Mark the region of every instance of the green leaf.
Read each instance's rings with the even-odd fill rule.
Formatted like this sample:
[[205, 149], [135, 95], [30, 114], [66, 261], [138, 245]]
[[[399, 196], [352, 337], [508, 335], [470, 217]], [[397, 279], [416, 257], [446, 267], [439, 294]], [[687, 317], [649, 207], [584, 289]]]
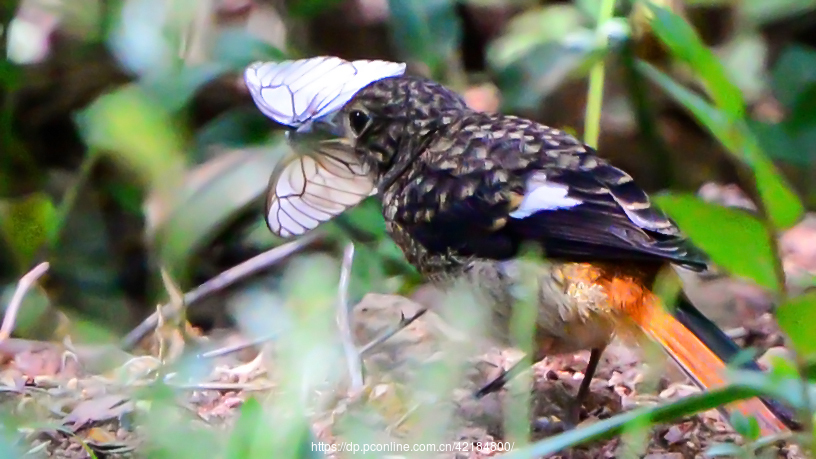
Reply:
[[[52, 303], [64, 311], [78, 312], [86, 319], [92, 319], [110, 328], [99, 328], [99, 331], [125, 331], [130, 328], [129, 321], [122, 319], [128, 309], [122, 289], [122, 274], [120, 262], [128, 259], [118, 250], [117, 241], [122, 241], [121, 228], [118, 233], [109, 233], [105, 212], [113, 211], [109, 198], [100, 192], [91, 182], [80, 183], [72, 206], [65, 215], [49, 255], [49, 279], [54, 288], [49, 288]], [[83, 340], [100, 337], [99, 333], [77, 332], [74, 336]], [[74, 316], [72, 322], [75, 327], [81, 318]]]
[[[734, 381], [734, 385], [747, 389], [749, 388], [763, 394], [768, 398], [774, 399], [793, 408], [794, 410], [798, 410], [804, 407], [809, 403], [803, 396], [805, 391], [801, 384], [808, 384], [802, 381], [798, 374], [792, 377], [787, 378], [777, 374], [772, 375], [764, 372], [760, 372], [752, 370], [732, 370], [728, 372], [730, 381]], [[810, 386], [809, 392], [813, 392], [814, 387]], [[812, 398], [815, 394], [811, 394]]]
[[744, 449], [740, 446], [733, 443], [716, 443], [706, 449], [704, 453], [706, 457], [739, 457], [745, 453]]
[[[562, 42], [552, 42], [536, 46], [525, 55], [504, 67], [496, 63], [488, 50], [488, 59], [496, 75], [498, 85], [502, 92], [503, 110], [536, 110], [540, 105], [541, 101], [568, 81], [586, 76], [593, 64], [605, 56], [605, 51], [587, 47], [572, 47]], [[592, 33], [587, 30], [582, 32]]]
[[251, 457], [251, 447], [253, 443], [253, 439], [259, 432], [264, 424], [263, 412], [261, 404], [253, 397], [249, 397], [240, 408], [238, 416], [228, 440], [225, 455], [224, 457], [228, 459], [242, 459]]
[[134, 85], [128, 85], [114, 92], [100, 97], [78, 116], [79, 125], [87, 144], [100, 150], [105, 151], [137, 173], [141, 180], [155, 188], [166, 188], [178, 178], [183, 167], [183, 158], [181, 150], [181, 139], [175, 134], [172, 119], [160, 104], [146, 94], [144, 90]]
[[430, 0], [418, 1], [388, 0], [391, 17], [391, 29], [394, 42], [403, 55], [411, 59], [419, 60], [429, 66], [432, 76], [439, 79], [444, 76], [448, 60], [454, 58], [461, 42], [462, 33], [460, 20], [456, 12], [456, 3], [452, 0]]
[[758, 421], [753, 417], [748, 417], [738, 411], [734, 411], [730, 416], [732, 425], [735, 431], [747, 439], [752, 441], [758, 439], [761, 434]]
[[762, 151], [760, 145], [746, 123], [746, 109], [741, 90], [729, 80], [727, 71], [716, 55], [708, 49], [690, 25], [682, 18], [673, 12], [649, 3], [653, 16], [652, 27], [656, 34], [667, 46], [675, 57], [689, 65], [695, 72], [715, 106], [711, 106], [700, 97], [677, 84], [660, 72], [647, 64], [639, 62], [637, 67], [693, 113], [718, 139], [733, 155], [746, 163], [752, 168], [760, 195], [768, 211], [769, 217], [777, 228], [785, 229], [797, 222], [804, 210], [801, 202]]
[[751, 280], [773, 292], [778, 292], [781, 287], [778, 282], [775, 270], [775, 256], [769, 242], [765, 227], [760, 220], [743, 211], [705, 202], [691, 194], [667, 193], [654, 197], [659, 206], [672, 217], [693, 242], [707, 253], [715, 263], [735, 275]]
[[796, 16], [801, 16], [816, 10], [816, 3], [812, 0], [745, 0], [740, 3], [739, 8], [741, 15], [753, 23], [760, 25], [782, 20]]
[[563, 83], [572, 78], [580, 78], [586, 75], [593, 64], [607, 55], [608, 46], [599, 46], [598, 34], [586, 26], [586, 18], [574, 5], [556, 4], [528, 10], [514, 18], [508, 26], [506, 33], [488, 46], [486, 60], [497, 77], [497, 82], [502, 91], [504, 110], [533, 110], [538, 107], [542, 99], [554, 91]]
[[352, 298], [362, 298], [366, 294], [372, 292], [382, 292], [384, 287], [385, 279], [384, 267], [381, 258], [377, 252], [367, 245], [360, 244], [356, 246], [355, 261], [352, 267], [352, 277], [350, 287], [350, 294]]
[[560, 41], [579, 30], [585, 31], [590, 38], [595, 33], [586, 27], [583, 15], [573, 5], [565, 4], [530, 9], [513, 18], [507, 27], [507, 31], [490, 45], [491, 60], [494, 65], [502, 67], [522, 59], [537, 46]]
[[629, 457], [642, 457], [645, 453], [648, 444], [651, 428], [650, 418], [645, 414], [634, 419], [626, 424], [621, 435], [621, 439], [623, 443], [619, 451], [624, 452]]
[[744, 98], [749, 101], [757, 101], [768, 91], [768, 85], [766, 67], [768, 48], [767, 40], [757, 32], [751, 33], [741, 33], [734, 37], [717, 50], [717, 54], [729, 78], [740, 91]]
[[296, 0], [289, 5], [288, 12], [294, 16], [305, 17], [312, 17], [324, 12], [340, 4], [342, 0]]
[[175, 112], [185, 107], [200, 87], [224, 73], [229, 69], [226, 65], [215, 63], [207, 63], [201, 65], [185, 67], [166, 72], [158, 72], [150, 74], [140, 80], [139, 85], [168, 112]]
[[197, 416], [174, 402], [177, 396], [172, 389], [159, 382], [141, 389], [139, 399], [140, 403], [148, 409], [139, 412], [145, 412], [142, 424], [145, 442], [140, 447], [140, 453], [148, 457], [159, 458], [224, 457], [217, 454], [223, 451], [223, 437], [214, 434], [211, 428], [196, 420]]
[[816, 84], [810, 84], [803, 89], [792, 108], [790, 116], [785, 123], [787, 128], [791, 131], [797, 131], [812, 130], [816, 125]]
[[768, 374], [774, 379], [781, 380], [797, 380], [800, 378], [800, 374], [794, 362], [788, 358], [778, 355], [772, 355], [768, 362], [769, 370]]
[[744, 121], [731, 119], [722, 111], [711, 105], [701, 97], [677, 83], [662, 72], [644, 61], [636, 62], [636, 68], [648, 78], [659, 85], [671, 96], [690, 111], [728, 150], [732, 155], [749, 166], [753, 171], [759, 193], [768, 211], [769, 217], [777, 229], [785, 229], [796, 223], [804, 212], [802, 203], [775, 167], [766, 157], [760, 147], [759, 143]]
[[735, 401], [763, 394], [767, 386], [758, 384], [750, 378], [744, 379], [751, 380], [752, 384], [745, 384], [742, 380], [737, 384], [686, 397], [668, 404], [646, 409], [640, 409], [617, 415], [607, 419], [548, 438], [502, 456], [503, 459], [529, 459], [548, 456], [576, 446], [599, 440], [607, 439], [620, 434], [628, 424], [642, 417], [648, 417], [653, 424], [669, 422], [676, 419], [731, 403]]
[[751, 127], [765, 151], [774, 158], [779, 159], [800, 167], [813, 167], [816, 162], [816, 151], [813, 147], [816, 143], [816, 89], [816, 50], [801, 46], [794, 45], [786, 48], [773, 68], [771, 81], [773, 92], [788, 114], [780, 121], [762, 122], [753, 120]]
[[25, 198], [14, 200], [0, 201], [0, 232], [14, 252], [17, 263], [21, 270], [26, 270], [33, 261], [37, 251], [46, 245], [51, 243], [56, 234], [58, 223], [58, 218], [56, 210], [49, 197], [43, 194], [36, 193]]
[[771, 221], [778, 230], [786, 229], [791, 227], [800, 220], [804, 212], [804, 207], [800, 199], [793, 191], [770, 160], [763, 156], [754, 165], [754, 175], [759, 194], [766, 206]]
[[20, 416], [13, 414], [13, 410], [5, 410], [0, 416], [0, 423], [6, 427], [0, 432], [0, 457], [25, 457], [28, 455], [25, 451], [19, 440], [19, 436], [14, 434], [23, 428], [23, 424], [30, 425], [31, 421], [23, 422]]
[[[51, 336], [58, 325], [57, 315], [53, 313], [51, 303], [45, 291], [39, 284], [34, 284], [26, 293], [20, 305], [18, 315], [15, 321], [14, 332], [15, 336], [24, 338], [35, 339], [39, 338], [46, 339]], [[0, 309], [5, 309], [9, 303], [17, 287], [15, 283], [4, 288], [0, 287]]]
[[214, 153], [213, 145], [218, 145], [227, 148], [241, 148], [251, 145], [261, 144], [269, 139], [270, 129], [269, 118], [265, 117], [259, 110], [229, 110], [210, 121], [196, 131], [192, 151], [189, 157], [192, 162], [201, 163], [211, 158]]
[[673, 56], [691, 66], [702, 82], [708, 94], [719, 108], [734, 119], [740, 119], [744, 117], [746, 110], [742, 95], [738, 87], [731, 82], [724, 67], [718, 58], [703, 42], [689, 23], [675, 13], [649, 2], [647, 4], [654, 16], [651, 25], [654, 32], [671, 51]]
[[382, 204], [378, 199], [368, 198], [358, 205], [343, 214], [343, 219], [359, 231], [365, 232], [370, 238], [382, 239], [386, 237], [385, 230], [385, 222], [382, 213]]
[[260, 202], [268, 184], [269, 176], [278, 160], [286, 151], [284, 146], [279, 143], [272, 146], [235, 150], [212, 159], [189, 172], [187, 178], [178, 188], [172, 197], [167, 197], [155, 202], [165, 211], [153, 222], [156, 227], [156, 240], [163, 260], [173, 269], [185, 269], [190, 256], [215, 237], [238, 216], [252, 205]]
[[813, 324], [816, 323], [816, 292], [812, 292], [790, 299], [779, 307], [776, 312], [776, 316], [780, 326], [790, 339], [797, 352], [804, 358], [809, 360], [816, 357], [816, 336], [813, 332]]
[[[779, 160], [798, 167], [810, 167], [816, 160], [816, 149], [811, 149], [809, 145], [816, 145], [816, 128], [797, 130], [792, 130], [789, 126], [789, 118], [780, 122], [765, 122], [754, 120], [749, 120], [749, 127], [756, 137], [762, 148], [772, 160]], [[791, 117], [796, 116], [792, 113]]]
[[182, 31], [182, 21], [191, 19], [196, 10], [189, 0], [180, 1], [174, 5], [174, 13], [172, 19], [168, 14], [171, 6], [158, 0], [133, 0], [117, 3], [122, 6], [113, 7], [116, 18], [111, 21], [111, 33], [106, 37], [108, 48], [124, 68], [141, 76], [160, 69], [165, 69], [177, 62], [178, 51], [181, 45]]
[[286, 53], [264, 41], [252, 35], [249, 31], [242, 27], [224, 29], [219, 33], [212, 50], [213, 60], [225, 65], [234, 70], [241, 71], [248, 65], [255, 61], [278, 61], [286, 59]]
[[667, 75], [651, 65], [644, 61], [638, 61], [635, 68], [663, 89], [678, 102], [689, 110], [698, 120], [702, 124], [712, 132], [729, 150], [735, 147], [735, 142], [727, 120], [723, 113], [697, 94], [679, 84]]
[[771, 80], [775, 95], [781, 103], [787, 107], [793, 107], [799, 99], [804, 89], [816, 83], [816, 49], [800, 45], [789, 45], [784, 50], [771, 71]]

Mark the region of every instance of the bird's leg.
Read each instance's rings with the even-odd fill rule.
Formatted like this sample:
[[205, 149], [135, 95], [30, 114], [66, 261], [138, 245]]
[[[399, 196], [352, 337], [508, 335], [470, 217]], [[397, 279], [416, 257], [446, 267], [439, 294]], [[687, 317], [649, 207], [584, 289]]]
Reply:
[[590, 357], [586, 368], [584, 377], [579, 388], [578, 392], [568, 408], [566, 419], [548, 418], [541, 418], [536, 421], [536, 428], [540, 431], [550, 435], [560, 433], [572, 429], [578, 425], [581, 421], [580, 416], [583, 405], [590, 392], [590, 385], [599, 364], [604, 348], [593, 348], [590, 353]]
[[[572, 429], [580, 423], [581, 410], [590, 392], [590, 386], [604, 350], [604, 347], [591, 349], [589, 360], [579, 389], [568, 410], [566, 419], [561, 420], [555, 419], [542, 419], [537, 422], [536, 428], [542, 431], [553, 434]], [[491, 393], [499, 391], [511, 380], [529, 367], [525, 365], [526, 359], [522, 359], [483, 386], [473, 394], [476, 399], [481, 398]]]
[[475, 398], [481, 398], [491, 393], [499, 391], [501, 389], [512, 379], [528, 368], [528, 365], [525, 365], [527, 359], [521, 359], [510, 367], [510, 368], [501, 372], [501, 374], [483, 386], [473, 394]]
[[579, 390], [574, 400], [574, 405], [571, 407], [569, 415], [570, 419], [569, 420], [573, 425], [577, 425], [580, 421], [580, 415], [582, 406], [590, 392], [590, 385], [599, 364], [604, 348], [593, 348], [590, 353], [590, 357], [585, 372], [584, 377], [579, 388]]

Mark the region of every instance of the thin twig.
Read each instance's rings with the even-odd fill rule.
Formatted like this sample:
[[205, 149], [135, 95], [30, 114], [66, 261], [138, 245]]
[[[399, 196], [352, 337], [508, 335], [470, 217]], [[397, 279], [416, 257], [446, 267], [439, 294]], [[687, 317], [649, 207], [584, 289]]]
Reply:
[[214, 358], [219, 357], [243, 350], [252, 347], [260, 345], [272, 340], [277, 337], [279, 333], [270, 334], [248, 341], [219, 348], [199, 354], [198, 358]]
[[163, 363], [165, 360], [165, 340], [160, 330], [164, 326], [165, 322], [165, 317], [161, 306], [157, 304], [156, 311], [157, 317], [156, 326], [153, 331], [157, 344], [158, 348], [157, 355], [159, 360]]
[[175, 306], [178, 312], [184, 309], [186, 304], [185, 300], [185, 296], [179, 287], [173, 279], [166, 268], [167, 267], [161, 267], [160, 272], [164, 288], [168, 293], [170, 304]]
[[[184, 295], [184, 301], [188, 308], [208, 295], [224, 289], [247, 277], [270, 267], [285, 258], [309, 245], [319, 237], [318, 233], [314, 232], [265, 252], [225, 271]], [[131, 350], [156, 327], [159, 316], [158, 312], [154, 312], [126, 336], [122, 340], [121, 345], [124, 350]], [[172, 316], [174, 305], [166, 304], [160, 308], [166, 319]]]
[[68, 216], [74, 208], [78, 197], [83, 188], [90, 178], [95, 166], [102, 155], [92, 148], [87, 153], [85, 158], [82, 162], [78, 171], [73, 181], [63, 195], [63, 197], [57, 209], [57, 227], [54, 234], [61, 235], [66, 226]]
[[806, 434], [790, 431], [786, 431], [760, 438], [751, 444], [751, 447], [755, 450], [773, 445], [779, 442], [792, 441], [790, 440], [796, 441], [799, 443], [806, 439]]
[[43, 262], [36, 266], [23, 276], [18, 282], [17, 287], [7, 308], [5, 314], [0, 330], [0, 342], [10, 337], [15, 325], [17, 315], [25, 295], [30, 288], [40, 277], [46, 273], [50, 266], [48, 262]]
[[163, 382], [169, 387], [180, 390], [204, 390], [227, 391], [234, 391], [238, 392], [251, 391], [263, 391], [272, 389], [276, 387], [276, 385], [271, 383], [263, 384], [241, 383], [212, 382], [192, 383], [185, 383]]
[[338, 290], [338, 298], [336, 318], [347, 363], [351, 382], [350, 388], [354, 393], [363, 388], [363, 375], [361, 359], [361, 355], [354, 343], [350, 317], [348, 296], [354, 253], [354, 243], [350, 242], [345, 248]]
[[237, 377], [248, 376], [262, 367], [264, 363], [264, 353], [262, 349], [253, 360], [249, 362], [230, 369], [218, 369], [217, 372], [222, 375], [233, 376]]
[[[184, 294], [179, 286], [173, 279], [166, 267], [160, 269], [163, 286], [168, 293], [169, 303], [172, 307], [172, 315], [173, 319], [172, 324], [180, 334], [182, 341], [181, 349], [183, 350], [185, 344], [195, 339], [187, 332], [186, 305]], [[160, 358], [163, 362], [167, 361], [168, 354], [160, 354]], [[178, 352], [174, 357], [178, 357], [182, 352]], [[161, 332], [157, 333], [161, 339]]]
[[406, 328], [422, 316], [429, 310], [426, 309], [422, 309], [409, 318], [402, 317], [399, 324], [391, 330], [389, 330], [362, 347], [360, 351], [360, 355], [363, 356], [369, 353], [373, 349], [380, 345], [400, 331]]

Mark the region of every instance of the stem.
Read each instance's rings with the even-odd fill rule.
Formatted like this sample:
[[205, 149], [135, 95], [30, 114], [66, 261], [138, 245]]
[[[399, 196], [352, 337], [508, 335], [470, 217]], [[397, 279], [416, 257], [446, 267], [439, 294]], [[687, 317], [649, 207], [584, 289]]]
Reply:
[[43, 276], [50, 266], [48, 262], [43, 262], [36, 266], [21, 278], [5, 312], [5, 315], [0, 326], [0, 343], [10, 337], [14, 328], [17, 315], [25, 295], [30, 288], [39, 278]]
[[0, 3], [0, 60], [7, 61], [7, 46], [9, 34], [9, 26], [17, 11], [18, 7], [17, 2], [12, 1], [10, 2], [4, 2]]
[[57, 227], [53, 235], [55, 242], [64, 228], [69, 214], [73, 209], [80, 190], [84, 187], [94, 168], [100, 155], [96, 150], [89, 149], [73, 182], [65, 192], [57, 210]]
[[[602, 57], [593, 66], [590, 73], [589, 89], [585, 119], [585, 129], [584, 142], [591, 147], [597, 147], [600, 130], [600, 118], [602, 105], [605, 70], [605, 63]], [[600, 28], [612, 18], [614, 12], [615, 0], [602, 0], [596, 29], [600, 47], [606, 47], [609, 38], [600, 34]]]
[[658, 165], [655, 169], [654, 183], [658, 184], [662, 187], [671, 188], [678, 183], [670, 152], [659, 133], [655, 122], [657, 113], [649, 98], [647, 84], [643, 76], [636, 70], [636, 56], [632, 44], [628, 43], [623, 47], [622, 58], [626, 75], [625, 82], [633, 105], [637, 123], [639, 127], [642, 140], [657, 161]]
[[[754, 197], [754, 201], [757, 208], [757, 212], [763, 224], [766, 237], [774, 255], [773, 261], [775, 274], [777, 279], [778, 291], [774, 293], [777, 307], [786, 303], [789, 297], [787, 288], [786, 275], [780, 256], [780, 251], [778, 243], [778, 230], [770, 218], [769, 213], [758, 188], [756, 174], [746, 165], [737, 163], [738, 173], [750, 196]], [[802, 425], [802, 429], [807, 435], [803, 437], [806, 441], [804, 446], [809, 449], [812, 445], [814, 428], [813, 417], [813, 401], [810, 396], [807, 363], [805, 358], [794, 350], [795, 362], [800, 376], [803, 405], [797, 409]]]

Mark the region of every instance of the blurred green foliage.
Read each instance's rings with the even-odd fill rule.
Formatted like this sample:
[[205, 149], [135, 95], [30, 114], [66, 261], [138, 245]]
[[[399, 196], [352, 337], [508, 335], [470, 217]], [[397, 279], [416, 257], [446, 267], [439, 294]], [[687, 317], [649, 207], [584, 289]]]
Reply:
[[[577, 4], [554, 4], [531, 8], [514, 18], [508, 26], [506, 33], [491, 44], [487, 52], [487, 58], [502, 90], [504, 110], [534, 110], [543, 99], [561, 86], [565, 79], [585, 77], [593, 64], [606, 55], [607, 48], [597, 46], [596, 34], [592, 30], [594, 19], [592, 14]], [[593, 13], [599, 9], [592, 8]]]
[[428, 0], [420, 2], [410, 2], [398, 0], [389, 0], [388, 5], [392, 16], [391, 29], [395, 47], [404, 58], [409, 58], [423, 63], [429, 67], [431, 76], [437, 79], [442, 79], [449, 75], [449, 67], [458, 57], [458, 49], [461, 42], [461, 26], [455, 10], [455, 2], [451, 0]]
[[[772, 292], [777, 292], [782, 288], [774, 268], [776, 255], [761, 221], [743, 210], [731, 209], [719, 205], [704, 202], [692, 195], [675, 193], [660, 195], [656, 199], [661, 208], [666, 209], [692, 240], [710, 256], [713, 262], [734, 274], [751, 280]], [[700, 222], [717, 222], [716, 228], [700, 224]]]
[[659, 8], [653, 8], [655, 18], [651, 26], [663, 42], [667, 44], [676, 58], [692, 67], [716, 108], [709, 106], [705, 101], [669, 80], [660, 77], [659, 73], [647, 66], [642, 67], [652, 77], [691, 111], [695, 114], [699, 121], [709, 129], [725, 147], [753, 170], [755, 182], [769, 218], [780, 229], [788, 228], [798, 221], [803, 211], [802, 204], [761, 150], [754, 136], [745, 123], [746, 107], [739, 89], [730, 81], [716, 56], [699, 39], [689, 25], [678, 16]]

